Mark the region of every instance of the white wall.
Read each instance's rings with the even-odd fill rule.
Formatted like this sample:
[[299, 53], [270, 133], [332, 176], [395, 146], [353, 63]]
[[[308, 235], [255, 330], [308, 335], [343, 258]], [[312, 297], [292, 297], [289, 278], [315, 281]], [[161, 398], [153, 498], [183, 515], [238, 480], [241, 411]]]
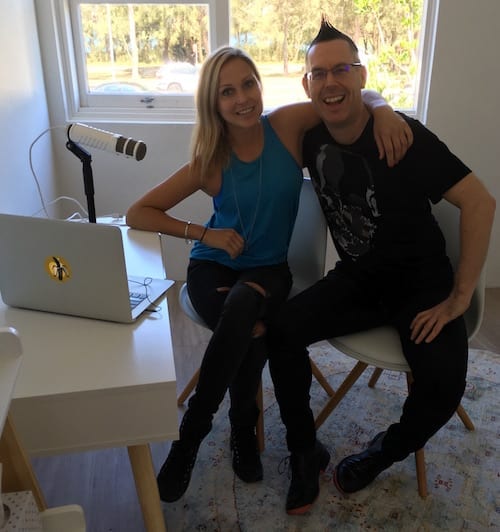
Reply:
[[[500, 201], [500, 140], [496, 130], [500, 115], [499, 95], [500, 77], [497, 55], [497, 34], [500, 18], [500, 0], [441, 0], [427, 123], [483, 180], [496, 198]], [[36, 204], [36, 194], [28, 175], [26, 153], [29, 142], [46, 123], [42, 84], [38, 69], [38, 53], [34, 44], [36, 31], [33, 27], [31, 0], [12, 2], [0, 0], [4, 11], [0, 20], [2, 79], [6, 75], [5, 64], [9, 64], [9, 80], [14, 71], [16, 89], [7, 89], [3, 80], [0, 95], [2, 122], [15, 115], [10, 106], [15, 107], [16, 126], [6, 132], [8, 152], [15, 161], [8, 172], [2, 169], [2, 176], [16, 172], [16, 177], [2, 178], [0, 201], [0, 210], [23, 209], [27, 212]], [[96, 194], [95, 199], [97, 214], [124, 213], [130, 203], [184, 162], [188, 154], [190, 125], [93, 124], [100, 127], [145, 141], [148, 147], [146, 158], [139, 163], [101, 152], [92, 153]], [[64, 148], [64, 130], [53, 132], [55, 157], [57, 161], [58, 193], [73, 196], [85, 204], [80, 162]], [[57, 90], [56, 76], [46, 74], [53, 71], [57, 50], [50, 50], [43, 57], [51, 125], [66, 125], [61, 95]], [[496, 220], [488, 265], [487, 286], [500, 286], [500, 214]], [[208, 216], [210, 202], [200, 194], [177, 208], [176, 213], [186, 219], [203, 220]], [[46, 8], [37, 12], [40, 22], [39, 33], [51, 32], [51, 21]], [[186, 253], [175, 251], [175, 269], [183, 270], [187, 260], [187, 246], [181, 247]], [[52, 161], [48, 158], [44, 161], [39, 159], [37, 168], [50, 178]], [[21, 58], [11, 59], [13, 41], [23, 49]], [[3, 200], [5, 188], [10, 199]]]
[[500, 286], [500, 135], [497, 128], [500, 118], [500, 64], [498, 59], [500, 20], [500, 0], [441, 0], [427, 120], [427, 125], [447, 143], [450, 148], [469, 166], [487, 186], [497, 201], [497, 214], [494, 226], [487, 266], [487, 286]]
[[[15, 213], [30, 215], [34, 214], [42, 207], [34, 180], [29, 169], [28, 152], [31, 142], [50, 125], [48, 115], [33, 0], [0, 0], [1, 13], [0, 22], [0, 151], [1, 155], [0, 178], [0, 212]], [[55, 196], [53, 162], [51, 149], [50, 134], [46, 134], [33, 148], [33, 163], [44, 195], [49, 199]]]

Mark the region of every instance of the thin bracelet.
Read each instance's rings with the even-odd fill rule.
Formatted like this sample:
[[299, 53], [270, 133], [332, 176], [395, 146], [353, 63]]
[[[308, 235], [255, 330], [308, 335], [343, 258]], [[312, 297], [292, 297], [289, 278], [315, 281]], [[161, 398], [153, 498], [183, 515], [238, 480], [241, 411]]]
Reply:
[[200, 239], [199, 237], [199, 242], [202, 242], [206, 234], [208, 228], [206, 225], [203, 230]]
[[185, 243], [188, 244], [192, 244], [192, 239], [188, 238], [188, 229], [192, 222], [190, 221], [189, 220], [186, 224], [184, 234]]

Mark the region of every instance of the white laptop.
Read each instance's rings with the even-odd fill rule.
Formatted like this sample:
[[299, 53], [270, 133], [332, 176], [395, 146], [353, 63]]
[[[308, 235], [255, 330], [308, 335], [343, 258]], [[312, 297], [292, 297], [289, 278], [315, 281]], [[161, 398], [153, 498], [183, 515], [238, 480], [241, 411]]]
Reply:
[[0, 214], [0, 293], [5, 304], [16, 307], [124, 323], [132, 323], [146, 310], [154, 310], [154, 302], [174, 283], [169, 280], [127, 275], [121, 229], [116, 226], [83, 222], [77, 222], [4, 214]]

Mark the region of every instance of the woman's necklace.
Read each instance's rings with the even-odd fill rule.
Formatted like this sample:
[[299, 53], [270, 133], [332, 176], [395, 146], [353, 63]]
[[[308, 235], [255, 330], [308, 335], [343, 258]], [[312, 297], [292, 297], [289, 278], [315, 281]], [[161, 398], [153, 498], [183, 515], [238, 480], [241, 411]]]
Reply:
[[245, 242], [245, 250], [246, 252], [249, 248], [260, 205], [262, 186], [262, 153], [259, 158], [259, 180], [254, 212], [253, 219], [250, 226], [246, 227], [243, 222], [236, 189], [236, 185], [231, 166], [229, 167], [234, 199], [240, 224]]

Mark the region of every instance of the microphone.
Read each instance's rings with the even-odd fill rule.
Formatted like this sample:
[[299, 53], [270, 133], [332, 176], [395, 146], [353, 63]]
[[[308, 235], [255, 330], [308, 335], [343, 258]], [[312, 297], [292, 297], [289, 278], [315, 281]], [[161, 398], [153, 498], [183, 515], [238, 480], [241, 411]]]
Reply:
[[143, 141], [130, 138], [126, 138], [118, 134], [99, 129], [79, 123], [68, 125], [67, 132], [68, 139], [73, 142], [113, 153], [116, 153], [135, 158], [137, 161], [141, 161], [146, 155], [146, 145]]

